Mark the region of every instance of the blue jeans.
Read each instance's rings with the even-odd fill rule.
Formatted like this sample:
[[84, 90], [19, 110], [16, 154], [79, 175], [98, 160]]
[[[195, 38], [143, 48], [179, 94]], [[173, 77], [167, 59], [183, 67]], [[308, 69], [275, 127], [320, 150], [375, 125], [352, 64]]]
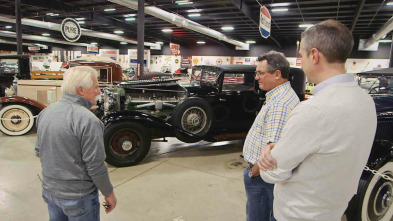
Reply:
[[44, 190], [42, 192], [42, 196], [44, 200], [48, 205], [48, 208], [50, 221], [100, 221], [100, 207], [98, 195], [98, 190], [96, 189], [91, 193], [79, 199], [69, 200], [56, 197]]
[[273, 192], [274, 184], [267, 183], [259, 176], [251, 178], [247, 175], [251, 169], [250, 166], [244, 170], [244, 181], [247, 198], [246, 211], [247, 221], [275, 221], [273, 214]]

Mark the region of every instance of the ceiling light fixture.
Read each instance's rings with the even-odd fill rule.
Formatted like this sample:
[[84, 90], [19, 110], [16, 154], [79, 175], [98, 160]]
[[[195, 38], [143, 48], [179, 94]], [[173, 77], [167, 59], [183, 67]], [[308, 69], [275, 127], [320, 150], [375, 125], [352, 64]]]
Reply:
[[189, 1], [177, 1], [176, 3], [179, 5], [186, 5], [193, 4], [193, 2]]
[[290, 3], [275, 3], [271, 4], [271, 7], [285, 7], [290, 5]]
[[127, 14], [123, 15], [123, 17], [133, 17], [137, 15], [135, 14]]
[[122, 42], [119, 44], [125, 45], [129, 43], [126, 42]]
[[187, 15], [189, 16], [187, 17], [199, 17], [202, 15], [199, 13], [192, 13]]
[[195, 13], [200, 12], [203, 10], [201, 9], [191, 9], [186, 11], [189, 13]]
[[122, 34], [125, 33], [121, 30], [115, 30], [114, 33], [117, 34]]
[[274, 12], [284, 12], [288, 11], [288, 8], [275, 8], [270, 11]]
[[52, 13], [48, 13], [45, 15], [52, 16], [59, 16], [59, 14], [57, 14], [50, 12]]
[[89, 44], [93, 45], [97, 45], [99, 43], [93, 42]]
[[308, 28], [314, 26], [313, 24], [300, 24], [299, 27], [302, 28]]
[[162, 29], [162, 32], [169, 33], [173, 31], [172, 29]]
[[12, 26], [5, 26], [6, 29], [12, 29]]
[[389, 2], [385, 5], [389, 6], [393, 6], [393, 2]]
[[205, 44], [205, 41], [197, 41], [197, 44]]
[[230, 26], [223, 26], [221, 29], [225, 31], [230, 31], [234, 30], [234, 27]]
[[85, 24], [85, 21], [77, 21], [78, 24], [83, 24], [81, 25]]
[[133, 21], [137, 20], [133, 17], [129, 17], [131, 18], [126, 18], [125, 21]]
[[107, 12], [116, 11], [116, 9], [114, 8], [108, 8], [110, 9], [106, 9], [103, 11]]
[[161, 45], [164, 43], [162, 42], [158, 41], [160, 42], [155, 42], [156, 44], [160, 44]]
[[391, 43], [392, 41], [393, 40], [383, 39], [385, 40], [380, 40], [377, 42], [382, 43]]
[[249, 44], [254, 44], [257, 43], [253, 40], [247, 40], [246, 43]]
[[48, 33], [43, 33], [42, 36], [49, 37], [51, 35]]
[[81, 21], [86, 19], [82, 17], [81, 17], [80, 18], [76, 18], [77, 21]]

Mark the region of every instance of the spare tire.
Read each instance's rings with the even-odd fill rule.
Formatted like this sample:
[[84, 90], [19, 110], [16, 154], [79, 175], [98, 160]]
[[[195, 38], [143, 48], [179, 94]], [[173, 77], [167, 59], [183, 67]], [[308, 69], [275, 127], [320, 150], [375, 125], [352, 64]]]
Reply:
[[[211, 125], [212, 119], [212, 110], [209, 104], [205, 100], [196, 97], [192, 97], [185, 100], [174, 108], [172, 115], [172, 121], [173, 125], [183, 130], [195, 135], [202, 136], [208, 133]], [[186, 135], [183, 133], [176, 132], [176, 137], [180, 140], [184, 142], [196, 142], [200, 140]]]

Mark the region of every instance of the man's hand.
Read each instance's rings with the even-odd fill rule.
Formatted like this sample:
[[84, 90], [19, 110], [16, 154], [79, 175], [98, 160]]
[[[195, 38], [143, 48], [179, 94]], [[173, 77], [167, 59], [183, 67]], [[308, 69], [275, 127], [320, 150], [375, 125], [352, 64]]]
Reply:
[[262, 149], [260, 157], [257, 164], [261, 170], [262, 169], [263, 171], [272, 170], [276, 168], [277, 168], [277, 163], [275, 159], [271, 156], [271, 150], [274, 146], [276, 144], [271, 143], [262, 148]]
[[110, 195], [106, 196], [105, 197], [105, 203], [104, 205], [106, 213], [110, 213], [116, 206], [117, 202], [116, 195], [115, 197], [114, 190]]
[[260, 174], [260, 170], [257, 164], [254, 164], [256, 165], [252, 165], [254, 166], [250, 169], [252, 173], [253, 177], [258, 177]]

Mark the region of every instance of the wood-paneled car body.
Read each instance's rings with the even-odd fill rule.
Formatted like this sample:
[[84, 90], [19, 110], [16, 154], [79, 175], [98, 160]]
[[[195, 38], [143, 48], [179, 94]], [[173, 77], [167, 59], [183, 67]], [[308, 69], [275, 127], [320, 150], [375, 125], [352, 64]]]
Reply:
[[[34, 117], [43, 109], [47, 106], [59, 100], [61, 96], [62, 71], [34, 71], [30, 72], [30, 60], [28, 55], [8, 55], [6, 56], [0, 56], [0, 64], [7, 63], [15, 63], [20, 67], [12, 73], [6, 72], [0, 72], [0, 87], [1, 91], [0, 100], [0, 131], [7, 135], [14, 136], [23, 135], [27, 133], [34, 127], [35, 121]], [[67, 67], [82, 66], [88, 66], [92, 67], [98, 71], [98, 79], [101, 88], [107, 87], [115, 81], [121, 81], [122, 77], [122, 70], [120, 65], [110, 61], [101, 61], [88, 60], [76, 60], [69, 63]], [[11, 94], [4, 94], [6, 86], [10, 88]], [[17, 80], [13, 80], [15, 76]]]
[[[101, 118], [106, 126], [104, 136], [107, 158], [107, 162], [116, 166], [128, 166], [136, 164], [144, 158], [149, 150], [151, 141], [167, 137], [176, 137], [183, 142], [195, 142], [201, 140], [213, 141], [241, 139], [245, 137], [265, 99], [265, 93], [259, 89], [255, 79], [255, 66], [247, 65], [233, 65], [211, 66], [205, 65], [203, 66], [194, 66], [189, 84], [181, 85], [172, 79], [125, 82], [104, 90], [101, 106]], [[291, 84], [301, 99], [304, 99], [305, 87], [305, 77], [302, 69], [292, 68], [290, 75]]]

